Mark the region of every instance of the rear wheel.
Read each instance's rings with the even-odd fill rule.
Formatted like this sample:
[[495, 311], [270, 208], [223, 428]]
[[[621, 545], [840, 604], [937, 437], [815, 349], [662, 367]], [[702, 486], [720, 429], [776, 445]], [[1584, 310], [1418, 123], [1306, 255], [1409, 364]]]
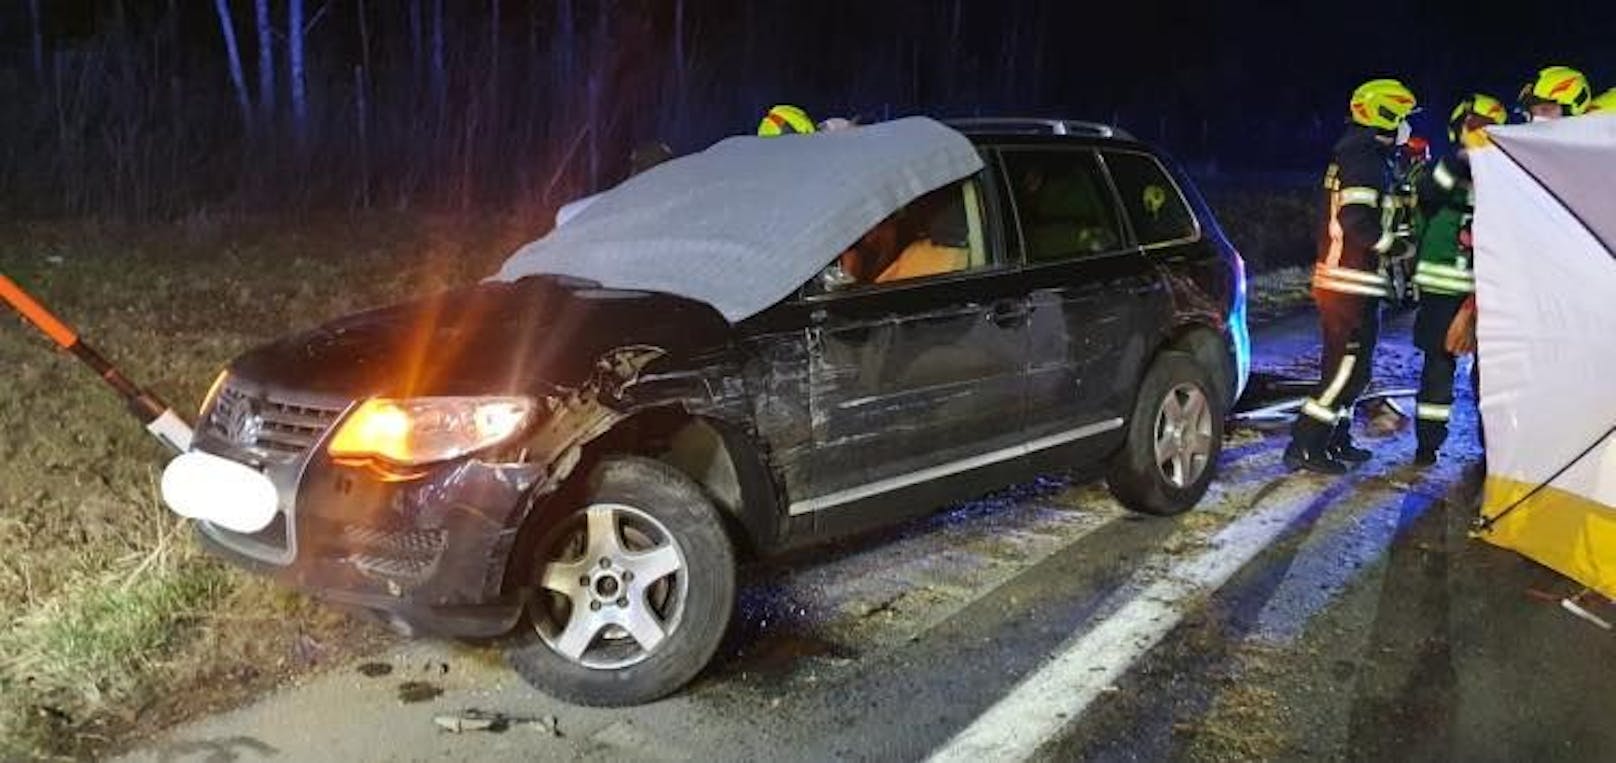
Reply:
[[583, 503], [545, 517], [549, 524], [536, 547], [526, 618], [505, 650], [510, 665], [531, 685], [559, 698], [582, 705], [617, 706], [649, 702], [681, 688], [703, 669], [715, 652], [731, 618], [735, 595], [735, 565], [732, 547], [718, 512], [696, 484], [673, 468], [648, 458], [618, 457], [604, 460], [590, 477]]
[[1172, 515], [1188, 510], [1203, 496], [1215, 472], [1223, 438], [1224, 400], [1210, 373], [1186, 353], [1171, 351], [1162, 353], [1148, 371], [1138, 392], [1124, 447], [1113, 457], [1106, 483], [1115, 497], [1128, 508], [1149, 514]]

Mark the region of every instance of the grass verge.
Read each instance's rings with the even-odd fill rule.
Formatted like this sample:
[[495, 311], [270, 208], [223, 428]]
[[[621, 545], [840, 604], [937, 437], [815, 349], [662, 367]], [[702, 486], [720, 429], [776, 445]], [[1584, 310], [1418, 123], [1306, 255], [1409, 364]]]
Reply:
[[[252, 693], [378, 642], [382, 631], [222, 565], [198, 551], [187, 524], [162, 507], [155, 487], [165, 455], [94, 376], [7, 312], [0, 312], [0, 760], [94, 756], [192, 714], [238, 702]], [[92, 224], [0, 226], [0, 270], [40, 298], [123, 370], [183, 411], [193, 409], [220, 366], [255, 344], [342, 314], [471, 281], [488, 273], [517, 243], [532, 236], [519, 221], [465, 222], [387, 219], [302, 222], [296, 227], [199, 218], [173, 225], [132, 228]]]

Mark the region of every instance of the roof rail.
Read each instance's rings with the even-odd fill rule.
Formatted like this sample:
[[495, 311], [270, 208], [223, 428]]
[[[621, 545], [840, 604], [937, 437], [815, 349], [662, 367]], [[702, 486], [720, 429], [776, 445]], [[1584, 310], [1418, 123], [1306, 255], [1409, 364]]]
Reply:
[[1043, 118], [989, 117], [972, 117], [970, 118], [946, 119], [944, 123], [963, 131], [983, 132], [1038, 133], [1132, 140], [1133, 136], [1119, 128], [1102, 123], [1087, 121]]

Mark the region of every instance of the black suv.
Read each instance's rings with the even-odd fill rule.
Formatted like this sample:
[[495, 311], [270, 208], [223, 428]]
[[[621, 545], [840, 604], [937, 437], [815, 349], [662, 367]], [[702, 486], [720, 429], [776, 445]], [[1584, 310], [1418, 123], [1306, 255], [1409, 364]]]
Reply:
[[[1049, 120], [922, 121], [959, 143], [977, 171], [883, 207], [884, 219], [841, 251], [818, 254], [821, 271], [770, 306], [739, 318], [690, 297], [551, 274], [491, 282], [341, 319], [254, 350], [232, 362], [204, 403], [195, 449], [249, 467], [275, 487], [274, 520], [252, 533], [203, 520], [199, 536], [214, 553], [335, 601], [376, 612], [405, 632], [502, 639], [511, 665], [532, 685], [571, 702], [614, 706], [649, 701], [684, 686], [710, 661], [732, 616], [739, 560], [887, 524], [1053, 470], [1099, 467], [1121, 503], [1152, 515], [1184, 512], [1204, 494], [1219, 457], [1224, 415], [1246, 382], [1243, 264], [1182, 172], [1159, 152], [1108, 126]], [[858, 141], [827, 134], [779, 141]], [[831, 143], [777, 143], [810, 152]]]

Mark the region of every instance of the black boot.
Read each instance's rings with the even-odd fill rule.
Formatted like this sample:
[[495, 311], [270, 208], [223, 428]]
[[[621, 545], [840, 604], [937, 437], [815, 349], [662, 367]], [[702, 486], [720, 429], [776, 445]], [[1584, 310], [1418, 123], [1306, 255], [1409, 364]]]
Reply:
[[1329, 445], [1326, 451], [1328, 455], [1337, 460], [1355, 464], [1369, 461], [1374, 456], [1372, 451], [1355, 446], [1349, 432], [1348, 425], [1343, 424], [1334, 431]]
[[1330, 454], [1328, 448], [1310, 448], [1298, 439], [1294, 439], [1284, 453], [1283, 459], [1286, 466], [1294, 470], [1304, 470], [1327, 475], [1337, 476], [1346, 474], [1348, 470], [1347, 465]]
[[1422, 445], [1417, 448], [1414, 458], [1414, 465], [1420, 467], [1428, 467], [1434, 465], [1438, 459], [1438, 452], [1436, 448], [1429, 448]]

